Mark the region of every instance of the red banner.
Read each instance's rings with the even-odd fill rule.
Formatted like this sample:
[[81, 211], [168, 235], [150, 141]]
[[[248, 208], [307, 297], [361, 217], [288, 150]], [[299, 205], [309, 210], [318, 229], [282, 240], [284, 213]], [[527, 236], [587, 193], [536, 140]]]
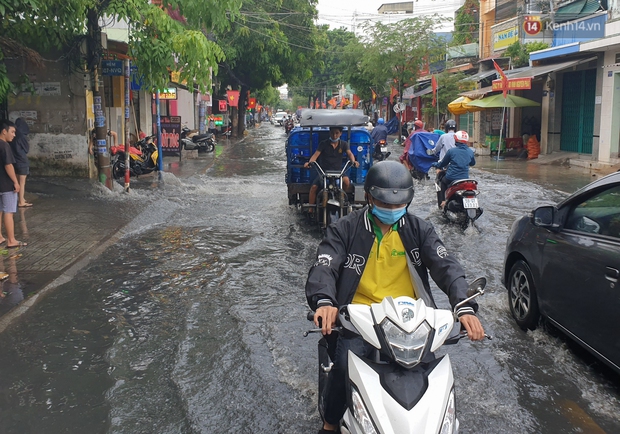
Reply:
[[249, 109], [253, 109], [256, 108], [256, 98], [249, 98], [248, 101], [248, 107]]
[[[532, 77], [526, 77], [522, 78], [512, 78], [506, 80], [506, 90], [526, 90], [531, 89], [531, 85]], [[504, 90], [504, 85], [503, 80], [499, 79], [497, 80], [493, 80], [492, 85], [492, 91]]]
[[353, 97], [353, 107], [354, 109], [358, 108], [358, 107], [360, 100], [359, 96], [356, 95], [358, 94], [354, 94]]
[[435, 107], [437, 102], [437, 97], [436, 99], [437, 91], [437, 82], [434, 74], [431, 79], [432, 93], [433, 93], [432, 106]]
[[227, 98], [228, 104], [232, 107], [238, 107], [238, 106], [240, 91], [228, 90], [227, 93]]
[[503, 97], [505, 98], [509, 89], [508, 88], [508, 80], [504, 72], [503, 71], [495, 61], [496, 60], [493, 60], [493, 64], [495, 69], [496, 69], [499, 74], [501, 78], [501, 90], [503, 90]]
[[227, 101], [225, 100], [219, 100], [218, 102], [219, 110], [220, 112], [224, 112], [227, 111]]

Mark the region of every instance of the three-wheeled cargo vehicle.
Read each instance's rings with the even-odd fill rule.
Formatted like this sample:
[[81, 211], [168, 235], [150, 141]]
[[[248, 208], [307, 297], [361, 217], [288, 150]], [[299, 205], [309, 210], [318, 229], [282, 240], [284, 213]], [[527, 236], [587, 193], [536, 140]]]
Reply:
[[[286, 184], [287, 182], [289, 204], [294, 205], [304, 214], [324, 228], [353, 209], [364, 206], [364, 195], [363, 186], [367, 172], [372, 164], [372, 141], [369, 133], [365, 127], [369, 118], [360, 110], [352, 110], [306, 109], [301, 112], [300, 125], [292, 130], [286, 142], [287, 163]], [[329, 128], [334, 126], [341, 127], [343, 131], [341, 139], [349, 144], [351, 151], [359, 163], [359, 167], [351, 167], [344, 154], [342, 170], [337, 172], [325, 171], [316, 163], [309, 168], [304, 167], [316, 150], [320, 142], [329, 139]], [[309, 194], [313, 181], [320, 176], [321, 186], [318, 190], [316, 204], [309, 204]], [[342, 176], [348, 176], [354, 191], [344, 192], [341, 185]]]

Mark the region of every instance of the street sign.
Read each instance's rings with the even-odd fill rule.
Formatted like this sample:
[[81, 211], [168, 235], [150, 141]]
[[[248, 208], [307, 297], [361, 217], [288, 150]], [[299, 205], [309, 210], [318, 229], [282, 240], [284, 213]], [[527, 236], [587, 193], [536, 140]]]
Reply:
[[[161, 90], [159, 96], [160, 100], [176, 100], [177, 98], [177, 89], [175, 88], [168, 88]], [[156, 97], [154, 93], [153, 95], [153, 99], [157, 98]]]
[[541, 32], [542, 28], [542, 23], [539, 16], [532, 15], [524, 16], [523, 29], [525, 33], [529, 36], [534, 36]]
[[400, 102], [401, 103], [396, 103], [393, 107], [393, 109], [395, 113], [399, 113], [405, 111], [406, 107], [406, 106], [404, 103]]
[[220, 100], [218, 101], [219, 105], [219, 111], [221, 112], [225, 112], [227, 109], [227, 101], [225, 100]]
[[[531, 89], [531, 85], [532, 77], [526, 77], [522, 78], [513, 78], [507, 80], [507, 90], [524, 90]], [[496, 79], [498, 80], [493, 80], [492, 85], [492, 91], [499, 91], [503, 90], [502, 79]]]
[[124, 74], [123, 65], [123, 61], [119, 60], [102, 60], [101, 63], [102, 76], [123, 76]]

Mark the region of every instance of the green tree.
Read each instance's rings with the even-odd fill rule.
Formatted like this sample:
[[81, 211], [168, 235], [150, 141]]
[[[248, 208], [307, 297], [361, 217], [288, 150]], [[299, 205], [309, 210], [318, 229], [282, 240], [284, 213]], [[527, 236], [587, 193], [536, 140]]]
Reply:
[[462, 7], [457, 11], [454, 24], [454, 29], [452, 40], [450, 45], [455, 46], [473, 43], [477, 42], [479, 38], [479, 18], [480, 5], [479, 0], [466, 0]]
[[[7, 47], [13, 47], [11, 52], [30, 53], [28, 49], [44, 52], [51, 50], [65, 50], [65, 56], [83, 68], [92, 69], [97, 65], [102, 53], [102, 49], [96, 37], [99, 31], [99, 21], [105, 17], [125, 20], [131, 28], [129, 48], [134, 62], [145, 76], [144, 84], [153, 89], [166, 87], [171, 69], [181, 71], [181, 78], [196, 83], [204, 90], [210, 83], [210, 67], [217, 69], [218, 62], [224, 58], [224, 52], [215, 42], [206, 37], [206, 33], [226, 28], [235, 17], [241, 4], [241, 0], [161, 0], [161, 7], [152, 4], [146, 0], [0, 0], [0, 62]], [[10, 87], [4, 64], [0, 64], [0, 100], [4, 99]], [[90, 53], [90, 59], [83, 59], [80, 49], [83, 39], [87, 40]]]
[[260, 89], [255, 93], [258, 101], [263, 105], [273, 108], [277, 108], [280, 101], [280, 93], [278, 89], [270, 85], [268, 85], [262, 89]]
[[[347, 75], [351, 80], [356, 71], [362, 76], [362, 84], [372, 84], [382, 94], [390, 95], [390, 91], [392, 87], [400, 90], [401, 94], [405, 87], [414, 84], [417, 80], [426, 63], [442, 58], [445, 54], [446, 46], [445, 40], [433, 31], [439, 25], [446, 20], [437, 15], [412, 18], [393, 23], [382, 23], [368, 24], [364, 27], [365, 39], [359, 44], [352, 43], [349, 47], [357, 59], [352, 70]], [[358, 85], [351, 83], [356, 89]]]
[[[269, 86], [278, 87], [285, 83], [292, 85], [300, 84], [310, 77], [312, 65], [316, 62], [321, 35], [314, 24], [317, 13], [314, 0], [248, 0], [243, 3], [240, 18], [230, 25], [229, 29], [215, 33], [215, 38], [225, 51], [226, 59], [221, 65], [219, 80], [222, 86], [240, 90], [240, 108], [244, 107], [247, 91], [256, 91]], [[244, 110], [238, 110], [238, 117], [240, 121]], [[241, 132], [243, 122], [238, 122], [238, 132]]]
[[533, 42], [522, 44], [517, 41], [506, 49], [505, 55], [511, 58], [511, 67], [516, 68], [521, 67], [529, 65], [529, 56], [531, 52], [541, 50], [549, 47], [549, 45], [545, 43], [541, 42]]
[[312, 75], [309, 79], [305, 81], [299, 86], [291, 86], [291, 92], [294, 96], [301, 95], [306, 97], [305, 107], [311, 101], [319, 100], [325, 102], [328, 91], [334, 92], [340, 84], [348, 83], [345, 79], [345, 71], [347, 68], [347, 53], [346, 46], [357, 39], [354, 33], [342, 28], [331, 30], [326, 26], [320, 26], [319, 30], [321, 37], [320, 41], [326, 41], [324, 48], [319, 54], [311, 69]]
[[[421, 97], [424, 104], [422, 111], [424, 118], [437, 129], [444, 118], [451, 117], [447, 108], [448, 104], [458, 97], [458, 94], [463, 91], [461, 80], [466, 76], [462, 73], [452, 73], [445, 71], [436, 75], [438, 89], [436, 97], [436, 106], [432, 107], [433, 94], [430, 93]], [[436, 117], [439, 111], [439, 123]]]

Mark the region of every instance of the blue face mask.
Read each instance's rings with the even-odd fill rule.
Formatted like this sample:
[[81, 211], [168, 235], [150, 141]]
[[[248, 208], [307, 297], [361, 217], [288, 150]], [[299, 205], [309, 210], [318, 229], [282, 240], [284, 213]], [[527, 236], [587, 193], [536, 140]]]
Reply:
[[398, 221], [402, 217], [406, 214], [406, 206], [401, 208], [394, 209], [390, 209], [379, 207], [375, 204], [372, 209], [372, 214], [380, 220], [384, 224], [392, 225]]
[[335, 143], [339, 141], [339, 138], [335, 138], [335, 139], [330, 137], [330, 141], [333, 143]]

